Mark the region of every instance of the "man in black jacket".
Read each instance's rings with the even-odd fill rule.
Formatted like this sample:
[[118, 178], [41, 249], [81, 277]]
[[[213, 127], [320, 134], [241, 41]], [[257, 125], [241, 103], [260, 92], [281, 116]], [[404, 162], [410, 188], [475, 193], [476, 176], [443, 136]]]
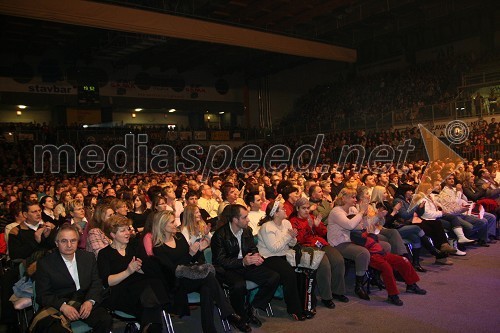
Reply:
[[[237, 314], [256, 327], [260, 327], [263, 323], [255, 316], [255, 308], [264, 309], [271, 300], [279, 282], [279, 274], [260, 265], [265, 261], [260, 255], [254, 241], [251, 228], [248, 227], [249, 220], [248, 211], [243, 205], [233, 204], [226, 207], [220, 216], [228, 222], [215, 231], [211, 241], [211, 245], [213, 256], [213, 263], [223, 269], [218, 269], [218, 278], [230, 288], [230, 297], [231, 303]], [[245, 310], [245, 298], [247, 294], [246, 279], [259, 285], [259, 289], [251, 304]]]
[[[95, 258], [92, 253], [77, 249], [79, 233], [76, 227], [64, 223], [60, 228], [56, 237], [56, 242], [58, 250], [46, 256], [38, 261], [35, 281], [36, 285], [36, 302], [43, 307], [51, 307], [58, 310], [71, 321], [81, 320], [93, 328], [94, 333], [109, 333], [112, 326], [112, 319], [105, 308], [100, 306], [102, 288], [102, 283], [99, 277]], [[51, 332], [67, 332], [61, 327], [51, 328]]]
[[54, 239], [56, 230], [54, 224], [42, 221], [42, 209], [37, 201], [27, 201], [22, 204], [22, 213], [25, 219], [21, 224], [11, 229], [9, 235], [8, 241], [9, 255], [11, 259], [25, 259], [29, 257], [35, 252], [42, 250], [46, 250], [54, 248]]

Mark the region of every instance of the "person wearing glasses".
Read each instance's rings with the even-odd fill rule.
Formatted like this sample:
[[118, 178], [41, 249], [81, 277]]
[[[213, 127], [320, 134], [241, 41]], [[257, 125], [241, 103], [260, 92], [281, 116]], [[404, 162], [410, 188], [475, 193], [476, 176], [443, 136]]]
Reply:
[[[92, 327], [92, 331], [98, 333], [109, 333], [112, 327], [112, 318], [106, 309], [101, 304], [102, 281], [99, 277], [96, 261], [92, 253], [77, 249], [77, 245], [80, 237], [79, 231], [76, 226], [66, 223], [60, 227], [56, 237], [56, 243], [58, 250], [38, 260], [36, 278], [36, 301], [43, 308], [51, 307], [59, 311], [70, 321], [80, 320]], [[59, 320], [50, 326], [50, 333], [67, 332], [67, 328], [63, 328]]]

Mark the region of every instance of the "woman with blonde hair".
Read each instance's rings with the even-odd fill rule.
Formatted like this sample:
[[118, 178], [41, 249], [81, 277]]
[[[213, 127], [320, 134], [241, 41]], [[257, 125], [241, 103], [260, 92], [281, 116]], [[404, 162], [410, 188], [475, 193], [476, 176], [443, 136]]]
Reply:
[[114, 198], [116, 199], [112, 199], [110, 203], [111, 208], [115, 211], [115, 213], [123, 216], [126, 217], [129, 210], [128, 206], [129, 206], [127, 202], [123, 200]]
[[181, 230], [182, 235], [184, 236], [189, 245], [191, 245], [195, 242], [205, 238], [207, 239], [209, 244], [212, 234], [210, 231], [210, 225], [207, 225], [201, 216], [200, 210], [196, 205], [188, 204], [184, 209]]
[[344, 258], [355, 261], [356, 271], [356, 278], [355, 293], [362, 299], [368, 300], [370, 299], [363, 286], [365, 274], [368, 269], [370, 258], [370, 254], [367, 249], [351, 242], [350, 234], [352, 230], [361, 229], [363, 223], [366, 219], [368, 211], [368, 203], [364, 203], [360, 204], [357, 214], [351, 215], [351, 208], [355, 207], [357, 202], [356, 195], [356, 190], [347, 188], [343, 188], [339, 193], [335, 201], [335, 206], [331, 211], [328, 217], [327, 233], [327, 237], [329, 244], [337, 249], [341, 253]]
[[324, 180], [320, 182], [320, 186], [323, 191], [323, 199], [331, 203], [333, 202], [334, 198], [332, 198], [331, 194], [332, 190], [331, 186], [331, 182], [326, 180]]
[[175, 294], [174, 305], [180, 315], [190, 314], [187, 305], [187, 294], [193, 292], [200, 292], [201, 306], [201, 323], [203, 332], [217, 333], [214, 323], [214, 303], [219, 307], [222, 318], [226, 319], [243, 332], [250, 332], [251, 328], [234, 312], [213, 272], [208, 271], [205, 277], [198, 276], [190, 278], [182, 272], [189, 270], [188, 266], [199, 261], [203, 255], [202, 251], [209, 246], [208, 240], [204, 238], [189, 245], [185, 238], [177, 232], [174, 213], [170, 210], [154, 213], [152, 228], [153, 253], [160, 263], [166, 282], [168, 286], [177, 286], [178, 290]]
[[66, 210], [66, 216], [68, 216], [68, 222], [72, 225], [76, 226], [79, 231], [80, 237], [78, 244], [78, 248], [82, 249], [86, 248], [87, 237], [88, 233], [88, 221], [85, 215], [85, 211], [83, 206], [83, 202], [73, 199], [73, 200], [66, 202], [65, 206]]

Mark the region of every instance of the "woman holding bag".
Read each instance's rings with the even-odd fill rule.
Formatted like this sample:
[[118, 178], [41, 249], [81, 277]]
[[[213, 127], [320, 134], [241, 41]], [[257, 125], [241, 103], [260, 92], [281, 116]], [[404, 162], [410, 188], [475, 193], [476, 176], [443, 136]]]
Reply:
[[280, 282], [283, 286], [284, 294], [284, 299], [287, 306], [287, 311], [294, 320], [301, 321], [314, 317], [312, 312], [302, 310], [301, 301], [298, 292], [297, 281], [294, 269], [286, 260], [286, 252], [297, 243], [297, 229], [292, 228], [290, 221], [286, 220], [286, 213], [282, 205], [279, 200], [280, 196], [276, 200], [269, 203], [266, 209], [266, 214], [259, 223], [258, 243], [257, 246], [260, 254], [264, 259], [263, 265], [279, 274], [280, 276]]
[[[209, 241], [205, 238], [195, 242], [190, 246], [183, 235], [177, 232], [174, 212], [170, 211], [162, 211], [154, 214], [152, 231], [153, 251], [154, 255], [159, 261], [166, 279], [168, 286], [175, 286], [177, 290], [174, 302], [174, 308], [187, 304], [187, 294], [193, 292], [200, 292], [202, 330], [206, 333], [217, 332], [214, 323], [213, 311], [214, 302], [220, 308], [222, 318], [226, 319], [233, 325], [243, 332], [250, 332], [251, 328], [237, 315], [227, 299], [213, 272], [196, 267], [200, 269], [196, 273], [188, 267], [197, 262], [199, 257], [203, 255], [203, 251], [209, 246]], [[185, 308], [179, 315], [189, 314]]]

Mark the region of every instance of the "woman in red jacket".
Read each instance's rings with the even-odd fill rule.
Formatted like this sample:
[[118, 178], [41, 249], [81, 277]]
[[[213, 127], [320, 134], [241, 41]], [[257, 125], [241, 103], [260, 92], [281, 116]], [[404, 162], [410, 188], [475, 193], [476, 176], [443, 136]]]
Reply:
[[295, 202], [296, 214], [293, 214], [290, 220], [292, 227], [298, 230], [297, 242], [303, 246], [322, 248], [321, 249], [326, 252], [317, 271], [317, 280], [319, 292], [323, 304], [327, 307], [333, 309], [335, 306], [333, 299], [343, 302], [348, 302], [349, 300], [345, 295], [345, 268], [344, 259], [340, 252], [333, 247], [329, 245], [326, 239], [327, 228], [321, 221], [322, 216], [314, 217], [310, 212], [310, 204], [308, 200], [304, 198], [300, 198]]

